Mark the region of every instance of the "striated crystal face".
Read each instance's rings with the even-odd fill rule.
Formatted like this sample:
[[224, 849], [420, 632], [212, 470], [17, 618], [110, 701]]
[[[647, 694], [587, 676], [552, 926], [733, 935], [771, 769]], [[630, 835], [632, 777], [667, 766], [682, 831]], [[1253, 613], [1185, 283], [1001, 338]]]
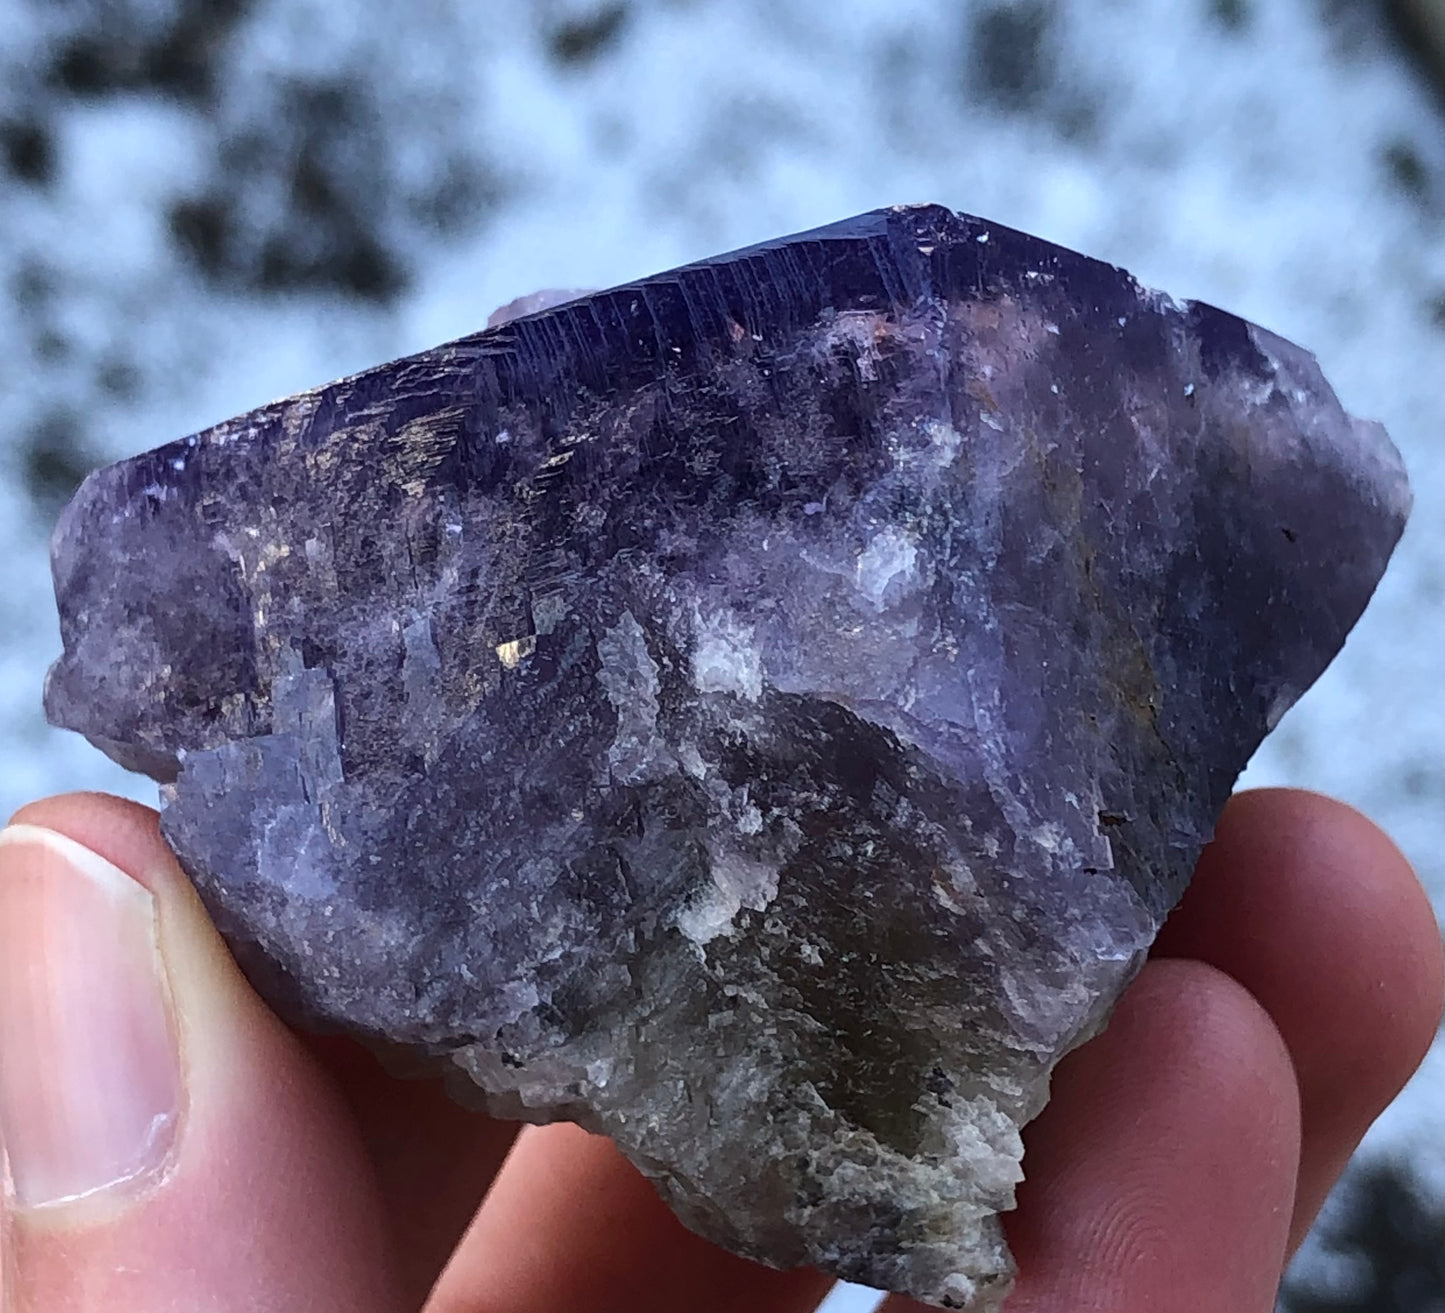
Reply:
[[878, 212], [566, 303], [244, 416], [91, 476], [57, 527], [53, 557], [65, 648], [46, 689], [49, 716], [163, 783], [164, 830], [250, 975], [286, 1016], [405, 1046], [467, 1073], [494, 1114], [537, 1121], [568, 1117], [613, 1137], [693, 1229], [776, 1266], [804, 1264], [953, 1307], [992, 1308], [1007, 1291], [1012, 1266], [998, 1221], [1020, 1177], [1020, 1129], [1042, 1106], [1057, 1058], [1099, 1029], [1185, 884], [1235, 777], [1263, 735], [1331, 660], [1380, 577], [1409, 509], [1405, 474], [1382, 429], [1347, 417], [1306, 352], [1218, 310], [1144, 291], [1123, 271], [937, 206]]

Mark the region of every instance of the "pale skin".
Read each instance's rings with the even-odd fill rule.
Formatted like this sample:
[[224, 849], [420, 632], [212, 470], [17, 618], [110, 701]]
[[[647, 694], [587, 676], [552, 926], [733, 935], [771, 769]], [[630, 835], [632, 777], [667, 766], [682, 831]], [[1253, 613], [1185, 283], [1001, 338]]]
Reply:
[[[558, 1313], [562, 1310], [797, 1313], [814, 1308], [831, 1284], [814, 1271], [774, 1272], [725, 1253], [683, 1230], [640, 1176], [605, 1142], [566, 1125], [522, 1130], [461, 1109], [434, 1082], [393, 1080], [354, 1042], [296, 1036], [263, 1005], [241, 976], [160, 838], [151, 810], [101, 795], [71, 795], [30, 804], [14, 820], [71, 837], [153, 892], [182, 1062], [183, 1110], [175, 1143], [163, 1166], [74, 1202], [28, 1208], [6, 1199], [7, 1313], [253, 1313]], [[1060, 1065], [1050, 1106], [1025, 1135], [1027, 1180], [1006, 1225], [1022, 1271], [1007, 1313], [1270, 1313], [1283, 1267], [1362, 1134], [1419, 1063], [1441, 1019], [1442, 959], [1435, 917], [1409, 865], [1386, 836], [1357, 812], [1314, 794], [1277, 790], [1245, 793], [1230, 803], [1191, 889], [1106, 1032]], [[0, 844], [0, 912], [6, 883], [33, 877], [38, 848]], [[890, 1313], [922, 1307], [893, 1297]]]

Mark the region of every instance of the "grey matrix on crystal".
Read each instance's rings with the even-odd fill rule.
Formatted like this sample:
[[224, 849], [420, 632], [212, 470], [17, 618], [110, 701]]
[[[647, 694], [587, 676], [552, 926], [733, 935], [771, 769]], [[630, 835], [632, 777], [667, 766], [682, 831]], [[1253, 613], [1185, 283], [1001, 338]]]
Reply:
[[289, 1019], [344, 1029], [464, 1072], [500, 1117], [574, 1120], [613, 1137], [690, 1227], [738, 1252], [778, 1266], [806, 1265], [952, 1307], [995, 1308], [1013, 1271], [998, 1219], [1021, 1177], [1020, 1128], [1040, 1111], [1058, 1057], [1099, 1030], [1185, 884], [1238, 773], [1261, 738], [1334, 656], [1380, 578], [1408, 512], [1406, 476], [1384, 430], [1345, 415], [1309, 354], [1222, 311], [1143, 290], [1123, 271], [993, 224], [926, 205], [877, 212], [559, 305], [256, 411], [90, 476], [55, 531], [54, 568], [65, 650], [46, 689], [49, 716], [162, 783], [164, 831], [253, 980]]

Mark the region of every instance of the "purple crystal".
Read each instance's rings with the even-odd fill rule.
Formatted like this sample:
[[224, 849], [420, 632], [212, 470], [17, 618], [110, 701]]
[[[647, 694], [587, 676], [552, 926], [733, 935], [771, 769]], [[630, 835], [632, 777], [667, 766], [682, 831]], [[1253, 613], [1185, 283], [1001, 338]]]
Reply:
[[467, 1072], [494, 1113], [537, 1121], [568, 1117], [613, 1136], [692, 1228], [742, 1253], [782, 1266], [806, 1264], [943, 1304], [991, 1308], [1006, 1292], [1012, 1265], [997, 1221], [1019, 1178], [1019, 1128], [1041, 1109], [1056, 1059], [1100, 1028], [1185, 883], [1235, 778], [1260, 739], [1336, 653], [1383, 571], [1409, 509], [1406, 477], [1383, 429], [1347, 417], [1307, 353], [1222, 311], [1145, 291], [1120, 270], [969, 216], [916, 206], [882, 211], [579, 299], [268, 407], [90, 476], [56, 529], [54, 563], [65, 649], [46, 690], [49, 716], [164, 784], [164, 830], [253, 979], [288, 1017], [399, 1044]]

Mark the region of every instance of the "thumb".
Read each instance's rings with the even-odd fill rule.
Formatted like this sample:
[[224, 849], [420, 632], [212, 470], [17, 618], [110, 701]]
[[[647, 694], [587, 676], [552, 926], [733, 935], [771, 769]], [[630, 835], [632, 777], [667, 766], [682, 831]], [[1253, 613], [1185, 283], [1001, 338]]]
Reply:
[[240, 974], [156, 829], [154, 813], [109, 797], [71, 796], [26, 807], [0, 835], [0, 1136], [5, 1158], [5, 1313], [169, 1313], [173, 1310], [301, 1310], [394, 1313], [402, 1307], [372, 1172], [340, 1100], [296, 1039], [259, 1001]]

